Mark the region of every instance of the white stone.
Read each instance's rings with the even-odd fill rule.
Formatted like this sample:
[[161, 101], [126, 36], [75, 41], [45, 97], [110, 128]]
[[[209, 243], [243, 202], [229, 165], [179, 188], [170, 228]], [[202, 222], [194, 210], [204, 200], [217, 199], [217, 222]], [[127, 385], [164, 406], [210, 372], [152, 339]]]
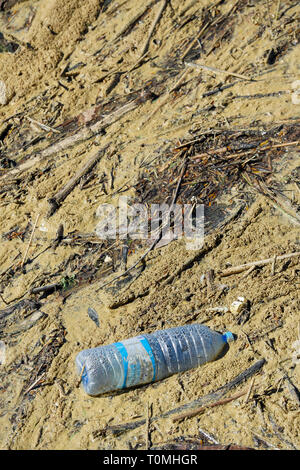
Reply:
[[6, 105], [8, 101], [7, 95], [7, 91], [6, 86], [4, 82], [0, 80], [0, 105]]
[[230, 309], [231, 313], [235, 313], [235, 314], [239, 313], [245, 308], [247, 304], [247, 300], [243, 297], [238, 297], [238, 299], [231, 304]]
[[48, 232], [48, 228], [45, 222], [42, 222], [40, 225], [39, 230], [43, 232]]
[[4, 342], [2, 341], [0, 341], [0, 365], [5, 363], [5, 357], [6, 347]]

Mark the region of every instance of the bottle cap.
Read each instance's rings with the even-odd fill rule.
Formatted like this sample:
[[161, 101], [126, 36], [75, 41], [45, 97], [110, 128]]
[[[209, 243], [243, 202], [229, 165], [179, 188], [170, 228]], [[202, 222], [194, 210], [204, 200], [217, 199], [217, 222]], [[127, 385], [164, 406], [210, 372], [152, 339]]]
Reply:
[[222, 335], [224, 340], [224, 341], [228, 343], [231, 342], [233, 342], [235, 340], [234, 335], [230, 332], [226, 332]]

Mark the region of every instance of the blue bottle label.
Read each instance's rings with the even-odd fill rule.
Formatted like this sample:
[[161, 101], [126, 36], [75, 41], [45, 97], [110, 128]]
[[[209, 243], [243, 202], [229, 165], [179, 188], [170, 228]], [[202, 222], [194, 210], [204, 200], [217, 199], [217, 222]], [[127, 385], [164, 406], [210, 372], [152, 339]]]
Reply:
[[115, 346], [121, 354], [123, 363], [124, 373], [122, 388], [130, 387], [136, 385], [151, 382], [155, 380], [155, 359], [151, 348], [146, 338], [142, 336], [138, 336], [115, 344]]

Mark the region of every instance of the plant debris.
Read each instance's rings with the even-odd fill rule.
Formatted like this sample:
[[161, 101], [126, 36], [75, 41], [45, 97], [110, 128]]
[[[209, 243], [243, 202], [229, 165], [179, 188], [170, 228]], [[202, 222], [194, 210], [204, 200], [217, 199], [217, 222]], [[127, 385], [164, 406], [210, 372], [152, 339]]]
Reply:
[[[234, 1], [150, 0], [139, 5], [135, 1], [59, 0], [0, 0], [0, 333], [0, 447], [6, 449], [199, 450], [298, 449], [299, 409], [298, 371], [299, 353], [299, 244], [300, 204], [298, 48], [300, 39], [298, 3], [292, 0], [271, 2], [243, 0]], [[93, 399], [85, 398], [73, 362], [78, 351], [167, 328], [195, 322], [203, 323], [220, 332], [231, 330], [237, 338], [226, 354], [217, 361], [157, 382]], [[147, 227], [159, 219], [159, 208], [151, 212], [154, 204], [167, 206], [171, 237], [166, 240], [162, 235], [163, 224], [147, 238], [138, 238], [134, 232], [99, 237], [100, 209], [108, 206], [119, 218], [121, 196], [126, 196], [129, 205], [144, 204]], [[176, 205], [182, 211], [187, 204], [194, 224], [199, 205], [204, 205], [204, 245], [192, 251], [184, 238], [174, 232]], [[236, 309], [230, 307], [239, 298], [244, 298]], [[130, 225], [134, 217], [129, 210], [126, 221]]]

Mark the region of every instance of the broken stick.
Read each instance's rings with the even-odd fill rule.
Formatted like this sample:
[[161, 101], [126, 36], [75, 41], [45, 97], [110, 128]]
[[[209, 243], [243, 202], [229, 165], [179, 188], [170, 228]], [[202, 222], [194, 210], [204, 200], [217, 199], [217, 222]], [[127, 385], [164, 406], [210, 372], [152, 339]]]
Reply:
[[185, 78], [189, 70], [185, 70], [179, 79], [172, 88], [168, 91], [167, 92], [165, 96], [163, 96], [160, 102], [156, 107], [149, 115], [143, 123], [142, 125], [145, 125], [161, 108], [161, 107], [165, 105], [169, 98], [171, 93], [173, 92], [181, 85]]
[[96, 164], [102, 156], [104, 151], [108, 148], [108, 145], [102, 149], [90, 158], [87, 162], [68, 183], [54, 196], [48, 200], [49, 204], [50, 204], [50, 208], [48, 212], [47, 217], [51, 217], [59, 207], [66, 197], [67, 197], [80, 181], [82, 177], [88, 173]]
[[[132, 111], [140, 105], [150, 99], [153, 99], [153, 93], [147, 90], [142, 90], [141, 94], [135, 99], [126, 104], [109, 114], [101, 117], [99, 120], [90, 126], [86, 126], [82, 128], [76, 133], [68, 136], [54, 143], [37, 153], [25, 157], [25, 161], [9, 172], [10, 176], [30, 168], [42, 160], [55, 154], [92, 138], [96, 136], [103, 129], [120, 119], [126, 114]], [[7, 178], [6, 172], [0, 179]]]
[[271, 275], [274, 276], [275, 274], [275, 266], [277, 258], [277, 255], [275, 255], [272, 263], [271, 270]]
[[189, 62], [185, 62], [185, 65], [190, 67], [197, 68], [205, 70], [209, 72], [212, 72], [216, 74], [224, 74], [229, 76], [233, 76], [244, 80], [251, 81], [256, 81], [256, 80], [250, 77], [236, 73], [207, 66], [206, 65]]
[[210, 404], [205, 405], [187, 412], [179, 414], [173, 418], [173, 422], [176, 422], [184, 419], [193, 417], [203, 412], [208, 408], [210, 408], [226, 404], [246, 394], [246, 390], [243, 390], [243, 391], [236, 394], [230, 397], [222, 399]]
[[142, 50], [140, 56], [143, 56], [147, 51], [149, 46], [150, 40], [156, 26], [160, 20], [164, 10], [166, 7], [169, 0], [162, 0], [160, 8], [152, 24], [149, 32]]
[[26, 395], [28, 393], [41, 382], [41, 380], [45, 377], [46, 373], [45, 372], [33, 382], [30, 387], [29, 387], [24, 391], [24, 395]]
[[[266, 259], [252, 262], [251, 262], [237, 266], [231, 267], [220, 273], [220, 276], [223, 277], [229, 276], [231, 275], [240, 273], [253, 266], [261, 266], [274, 262], [274, 257]], [[300, 256], [300, 252], [293, 252], [295, 253], [291, 253], [279, 256], [276, 257], [276, 260], [282, 260], [298, 256]]]
[[24, 264], [30, 247], [33, 237], [38, 221], [40, 214], [38, 214], [33, 228], [29, 242], [27, 246], [27, 248], [22, 261], [21, 264], [21, 266], [22, 268]]
[[34, 119], [27, 116], [27, 119], [32, 123], [38, 126], [42, 129], [48, 132], [60, 133], [60, 131], [54, 128], [44, 124]]
[[[231, 381], [224, 385], [214, 392], [212, 392], [194, 401], [181, 406], [170, 410], [158, 416], [156, 416], [150, 419], [150, 424], [160, 419], [168, 418], [172, 415], [186, 410], [191, 410], [196, 407], [204, 405], [211, 400], [219, 400], [230, 390], [236, 387], [251, 377], [256, 373], [259, 372], [266, 362], [266, 359], [260, 359], [246, 370], [242, 372]], [[146, 424], [146, 419], [142, 419], [134, 422], [121, 424], [112, 426], [108, 426], [103, 430], [104, 434], [110, 432], [115, 435], [119, 435], [123, 433], [137, 428]]]
[[30, 291], [31, 294], [47, 293], [53, 291], [58, 290], [62, 288], [62, 285], [58, 283], [52, 283], [54, 284], [50, 284], [43, 286], [32, 288]]
[[[120, 278], [126, 275], [139, 264], [144, 261], [144, 260], [148, 254], [158, 243], [161, 240], [162, 236], [162, 230], [154, 240], [151, 245], [137, 261], [125, 271], [123, 272], [117, 276], [101, 285], [96, 291], [97, 292], [104, 287], [114, 282]], [[179, 178], [170, 207], [168, 213], [169, 215], [173, 209], [174, 205], [176, 202], [179, 193], [179, 189], [187, 166], [187, 161], [186, 159], [183, 163], [181, 171]]]

